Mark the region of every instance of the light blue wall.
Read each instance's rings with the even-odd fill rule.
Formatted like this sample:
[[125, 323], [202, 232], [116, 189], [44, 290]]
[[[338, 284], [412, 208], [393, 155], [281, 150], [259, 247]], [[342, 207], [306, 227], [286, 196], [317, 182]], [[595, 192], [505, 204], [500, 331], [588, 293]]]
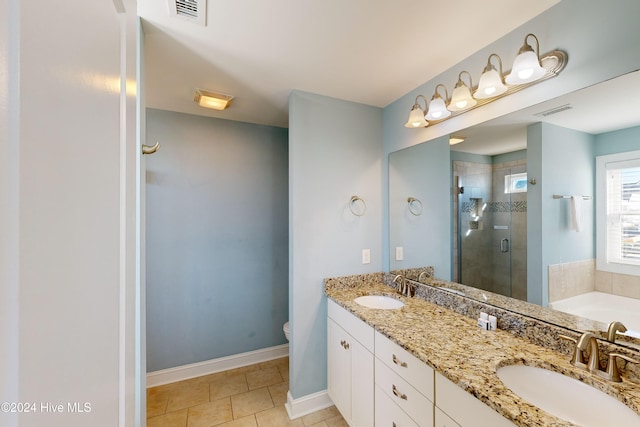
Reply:
[[[451, 268], [451, 246], [446, 245], [450, 240], [449, 219], [439, 215], [441, 207], [451, 205], [451, 194], [450, 187], [439, 184], [450, 175], [450, 163], [448, 159], [450, 154], [448, 137], [443, 137], [429, 143], [407, 150], [402, 150], [392, 153], [389, 160], [389, 199], [390, 219], [394, 225], [393, 233], [390, 237], [391, 253], [390, 268], [395, 269], [414, 268], [433, 265], [436, 277], [450, 280]], [[418, 216], [409, 213], [407, 197], [414, 197], [421, 201], [423, 208], [422, 214]], [[395, 246], [402, 246], [404, 250], [404, 260], [395, 262]], [[439, 245], [431, 245], [425, 250], [424, 241], [436, 241]]]
[[161, 148], [155, 155], [145, 156], [147, 171], [146, 194], [147, 314], [147, 352], [148, 372], [269, 347], [286, 343], [281, 327], [288, 317], [288, 162], [287, 129], [269, 127], [150, 109], [147, 113], [147, 142], [152, 144], [159, 140]]
[[525, 149], [499, 155], [492, 156], [492, 163], [497, 164], [526, 159], [527, 157], [527, 150]]
[[594, 200], [583, 201], [584, 224], [581, 233], [569, 229], [569, 199], [553, 199], [553, 195], [583, 195], [594, 196], [595, 173], [594, 168], [595, 136], [589, 134], [544, 123], [529, 126], [527, 137], [528, 150], [527, 177], [536, 179], [537, 184], [528, 186], [528, 279], [528, 301], [544, 305], [548, 304], [548, 265], [591, 259], [595, 257], [595, 211]]
[[491, 156], [475, 154], [471, 153], [456, 151], [451, 151], [450, 156], [451, 158], [451, 162], [456, 161], [473, 162], [483, 164], [492, 164], [493, 162]]
[[616, 131], [600, 134], [595, 136], [595, 155], [599, 156], [637, 150], [640, 150], [640, 126], [636, 126]]
[[[382, 109], [298, 91], [294, 91], [290, 96], [289, 138], [290, 186], [290, 314], [291, 320], [290, 367], [290, 391], [294, 399], [325, 390], [327, 377], [326, 308], [323, 279], [328, 277], [381, 271], [381, 209]], [[365, 200], [367, 208], [364, 216], [354, 216], [348, 209], [350, 198], [356, 194]], [[371, 264], [362, 265], [361, 252], [365, 247], [371, 249]]]

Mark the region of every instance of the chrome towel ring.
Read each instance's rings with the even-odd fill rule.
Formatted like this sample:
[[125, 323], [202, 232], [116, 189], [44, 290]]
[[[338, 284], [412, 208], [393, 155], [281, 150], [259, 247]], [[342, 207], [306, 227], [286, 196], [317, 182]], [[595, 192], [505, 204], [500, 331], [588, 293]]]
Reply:
[[350, 198], [349, 208], [352, 214], [356, 216], [362, 216], [365, 214], [366, 210], [366, 204], [364, 200], [358, 196], [355, 195]]
[[407, 200], [408, 204], [408, 208], [411, 214], [415, 216], [418, 216], [422, 214], [423, 208], [421, 201], [413, 197], [409, 197]]

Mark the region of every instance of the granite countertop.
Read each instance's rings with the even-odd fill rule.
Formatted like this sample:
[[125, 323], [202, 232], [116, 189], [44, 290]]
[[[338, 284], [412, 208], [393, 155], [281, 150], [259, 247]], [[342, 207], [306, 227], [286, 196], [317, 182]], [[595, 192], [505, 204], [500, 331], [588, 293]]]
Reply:
[[[488, 331], [477, 328], [476, 321], [448, 309], [416, 297], [410, 298], [400, 296], [390, 287], [381, 283], [356, 286], [334, 286], [328, 283], [324, 291], [329, 298], [426, 363], [447, 378], [519, 426], [525, 427], [538, 426], [574, 426], [574, 424], [553, 416], [528, 403], [509, 390], [497, 376], [496, 371], [501, 366], [513, 364], [536, 366], [559, 372], [578, 379], [615, 397], [640, 414], [640, 384], [628, 382], [616, 383], [606, 381], [571, 365], [567, 355], [532, 343], [503, 330]], [[402, 300], [406, 305], [400, 309], [384, 310], [366, 308], [352, 301], [361, 295], [388, 295]]]

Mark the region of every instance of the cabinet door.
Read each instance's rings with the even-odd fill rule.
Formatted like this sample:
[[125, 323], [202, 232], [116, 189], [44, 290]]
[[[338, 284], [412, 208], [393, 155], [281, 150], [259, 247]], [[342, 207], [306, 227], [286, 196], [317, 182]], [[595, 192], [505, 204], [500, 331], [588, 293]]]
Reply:
[[357, 341], [352, 339], [349, 343], [349, 348], [351, 352], [352, 381], [351, 388], [352, 393], [351, 397], [352, 401], [352, 421], [351, 425], [354, 427], [370, 427], [374, 425], [374, 358], [373, 354]]
[[351, 385], [351, 352], [347, 347], [350, 337], [343, 329], [330, 319], [328, 319], [328, 392], [330, 397], [338, 409], [346, 420], [351, 420], [351, 396], [352, 392]]

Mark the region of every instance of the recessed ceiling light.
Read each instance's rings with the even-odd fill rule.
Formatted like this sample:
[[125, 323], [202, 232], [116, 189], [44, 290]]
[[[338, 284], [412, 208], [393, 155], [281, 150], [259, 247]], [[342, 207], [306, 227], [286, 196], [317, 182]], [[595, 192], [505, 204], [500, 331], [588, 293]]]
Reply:
[[227, 108], [231, 103], [234, 98], [233, 96], [209, 91], [200, 89], [196, 89], [194, 99], [195, 102], [202, 107], [214, 109], [219, 110], [223, 110]]
[[454, 145], [462, 142], [466, 139], [459, 137], [452, 137], [454, 136], [450, 137], [449, 142], [450, 145]]

